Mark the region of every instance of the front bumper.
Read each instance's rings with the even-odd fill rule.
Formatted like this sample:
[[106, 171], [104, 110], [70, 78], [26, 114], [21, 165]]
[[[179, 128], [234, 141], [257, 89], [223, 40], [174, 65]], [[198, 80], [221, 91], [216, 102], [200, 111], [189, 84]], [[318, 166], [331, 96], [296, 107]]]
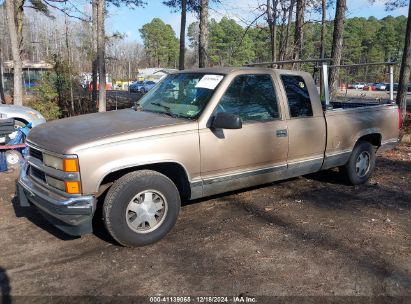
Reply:
[[31, 205], [36, 206], [46, 219], [59, 229], [70, 235], [77, 236], [87, 234], [92, 232], [92, 220], [96, 204], [96, 199], [92, 196], [87, 196], [65, 197], [55, 193], [47, 188], [32, 180], [27, 174], [28, 166], [26, 162], [22, 167], [18, 183], [18, 194], [21, 207], [27, 207]]

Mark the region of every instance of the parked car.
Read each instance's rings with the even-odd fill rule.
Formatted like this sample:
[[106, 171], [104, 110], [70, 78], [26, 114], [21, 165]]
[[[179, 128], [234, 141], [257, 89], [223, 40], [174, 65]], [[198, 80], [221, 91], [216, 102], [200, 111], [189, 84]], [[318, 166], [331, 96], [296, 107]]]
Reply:
[[143, 93], [146, 93], [153, 88], [156, 84], [155, 82], [151, 81], [145, 81], [141, 90], [142, 90]]
[[363, 88], [363, 90], [368, 91], [376, 91], [377, 85], [379, 83], [370, 83], [366, 84]]
[[132, 93], [137, 93], [141, 92], [143, 87], [144, 83], [143, 81], [137, 81], [130, 84], [129, 88], [129, 92]]
[[[393, 90], [396, 91], [398, 90], [398, 83], [394, 83], [393, 86]], [[390, 91], [390, 84], [387, 84], [385, 89], [386, 91]]]
[[376, 90], [379, 91], [385, 91], [387, 86], [387, 84], [383, 83], [380, 83], [376, 84]]
[[37, 111], [31, 108], [23, 106], [11, 105], [0, 104], [0, 116], [3, 118], [10, 118], [14, 119], [15, 123], [15, 129], [23, 127], [29, 123], [31, 123], [33, 128], [46, 122], [45, 118]]
[[365, 83], [361, 82], [355, 82], [347, 87], [350, 89], [363, 89], [365, 85]]
[[[394, 83], [394, 91], [397, 91], [398, 89], [399, 84], [398, 83]], [[411, 83], [409, 83], [408, 86], [407, 91], [410, 92], [411, 92]], [[389, 91], [390, 89], [390, 84], [387, 84], [386, 89], [386, 91]]]
[[335, 167], [343, 167], [341, 171], [353, 185], [366, 183], [375, 169], [375, 153], [395, 147], [398, 143], [401, 116], [397, 105], [372, 103], [343, 103], [335, 102], [324, 108], [311, 75], [305, 72], [258, 68], [211, 68], [183, 71], [170, 74], [151, 91], [140, 99], [139, 106], [132, 109], [85, 115], [50, 122], [33, 129], [28, 136], [29, 156], [18, 180], [20, 206], [37, 206], [56, 227], [72, 235], [92, 233], [92, 220], [98, 205], [102, 204], [103, 220], [108, 231], [117, 242], [125, 246], [140, 246], [153, 243], [164, 237], [176, 223], [182, 201], [199, 198], [307, 174]]

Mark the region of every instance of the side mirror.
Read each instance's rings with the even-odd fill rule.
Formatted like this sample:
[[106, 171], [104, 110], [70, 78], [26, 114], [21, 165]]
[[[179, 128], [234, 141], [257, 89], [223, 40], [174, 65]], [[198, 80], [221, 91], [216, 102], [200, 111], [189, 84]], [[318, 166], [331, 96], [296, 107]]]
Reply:
[[238, 115], [222, 112], [216, 114], [213, 121], [211, 125], [211, 128], [230, 129], [241, 129], [242, 127], [242, 121], [241, 119]]

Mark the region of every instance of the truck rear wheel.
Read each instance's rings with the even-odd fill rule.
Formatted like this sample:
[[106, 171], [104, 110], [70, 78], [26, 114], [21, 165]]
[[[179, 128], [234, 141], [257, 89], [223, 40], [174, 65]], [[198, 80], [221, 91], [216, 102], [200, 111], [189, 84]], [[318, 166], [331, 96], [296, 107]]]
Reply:
[[170, 231], [177, 221], [181, 203], [179, 193], [174, 183], [166, 176], [155, 171], [147, 170], [142, 170], [129, 173], [117, 180], [107, 193], [103, 208], [103, 218], [106, 228], [114, 239], [122, 245], [131, 247], [148, 245], [161, 239]]
[[359, 141], [354, 148], [349, 160], [343, 168], [343, 172], [344, 172], [349, 182], [354, 185], [363, 184], [367, 182], [372, 174], [374, 170], [375, 166], [375, 153], [374, 148], [369, 142], [363, 141]]

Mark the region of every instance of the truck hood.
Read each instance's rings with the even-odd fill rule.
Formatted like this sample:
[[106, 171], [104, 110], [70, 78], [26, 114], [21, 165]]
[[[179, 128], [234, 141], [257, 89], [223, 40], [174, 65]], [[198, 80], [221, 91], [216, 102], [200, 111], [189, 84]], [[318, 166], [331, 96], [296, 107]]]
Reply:
[[[187, 123], [187, 120], [175, 118], [160, 114], [149, 112], [141, 112], [130, 109], [123, 110], [89, 114], [57, 120], [43, 124], [32, 129], [28, 137], [27, 142], [49, 151], [61, 154], [66, 154], [78, 147], [86, 145], [91, 146], [104, 142], [104, 138], [114, 142], [120, 137], [125, 134], [136, 133], [134, 137], [139, 137], [138, 133], [145, 130]], [[163, 128], [162, 131], [158, 131], [159, 134], [168, 133]]]

